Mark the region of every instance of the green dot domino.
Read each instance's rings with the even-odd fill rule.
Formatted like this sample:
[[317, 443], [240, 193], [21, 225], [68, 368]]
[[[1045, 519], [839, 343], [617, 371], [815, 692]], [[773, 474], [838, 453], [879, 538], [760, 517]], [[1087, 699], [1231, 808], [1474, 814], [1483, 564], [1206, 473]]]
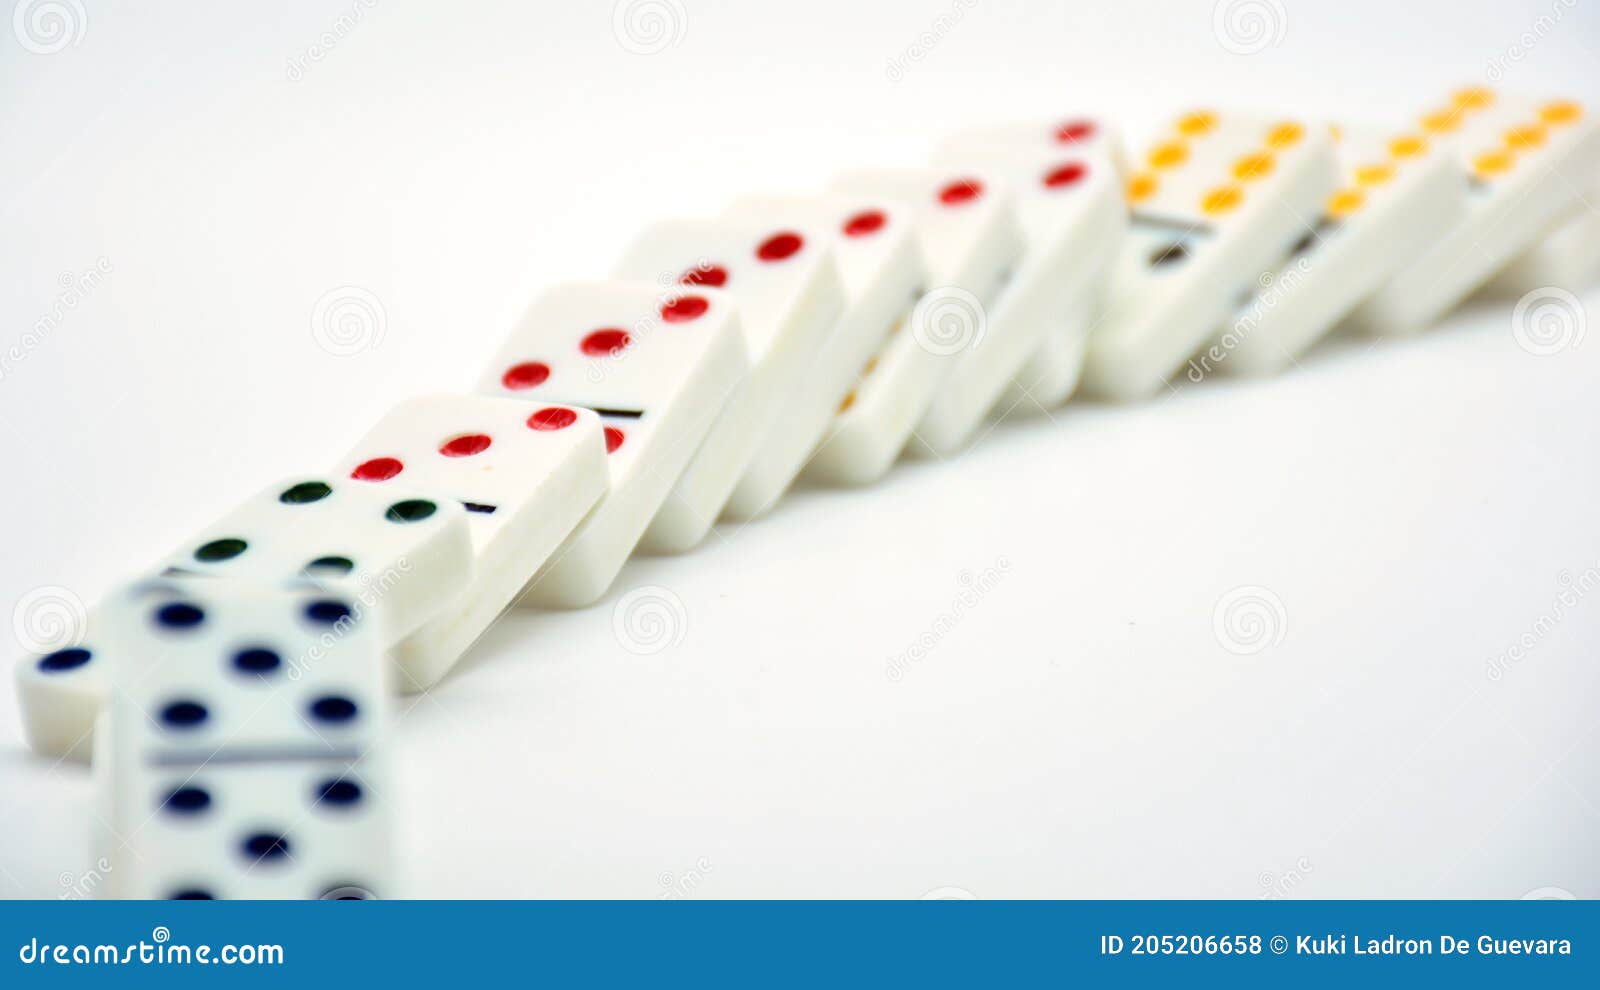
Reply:
[[306, 504], [322, 500], [332, 493], [332, 488], [326, 483], [319, 481], [309, 481], [297, 484], [284, 491], [279, 497], [280, 501], [286, 504]]
[[247, 541], [236, 538], [223, 538], [208, 542], [199, 547], [194, 553], [195, 559], [202, 562], [219, 562], [232, 559], [245, 552], [248, 547]]
[[431, 501], [420, 499], [411, 499], [395, 503], [390, 506], [385, 514], [385, 518], [393, 522], [408, 523], [422, 521], [432, 516], [437, 510], [436, 504]]
[[335, 573], [341, 576], [350, 574], [354, 570], [355, 564], [350, 558], [341, 556], [324, 556], [311, 561], [305, 566], [304, 571], [308, 574], [314, 576], [320, 574]]

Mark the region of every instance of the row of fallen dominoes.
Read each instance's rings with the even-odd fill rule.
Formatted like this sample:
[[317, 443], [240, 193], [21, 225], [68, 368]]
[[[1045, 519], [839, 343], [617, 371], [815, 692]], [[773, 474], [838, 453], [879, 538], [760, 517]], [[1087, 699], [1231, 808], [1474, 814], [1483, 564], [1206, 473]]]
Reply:
[[41, 754], [95, 763], [110, 894], [160, 898], [393, 896], [395, 874], [385, 801], [388, 688], [431, 689], [507, 606], [580, 607], [601, 599], [632, 552], [688, 552], [719, 518], [750, 519], [770, 508], [802, 473], [835, 486], [872, 483], [901, 456], [958, 454], [988, 418], [1021, 402], [1053, 408], [1080, 390], [1122, 401], [1146, 397], [1196, 361], [1208, 372], [1273, 372], [1339, 324], [1394, 335], [1422, 329], [1492, 278], [1513, 286], [1574, 285], [1600, 268], [1600, 218], [1586, 198], [1600, 179], [1600, 125], [1572, 101], [1522, 99], [1478, 88], [1462, 90], [1395, 133], [1201, 110], [1180, 115], [1141, 158], [1129, 159], [1109, 123], [1092, 118], [963, 132], [939, 144], [930, 168], [847, 172], [821, 194], [738, 199], [719, 220], [657, 223], [634, 239], [610, 280], [550, 287], [534, 299], [473, 392], [403, 400], [332, 469], [272, 484], [93, 610], [81, 644], [18, 664], [19, 695], [31, 744]]

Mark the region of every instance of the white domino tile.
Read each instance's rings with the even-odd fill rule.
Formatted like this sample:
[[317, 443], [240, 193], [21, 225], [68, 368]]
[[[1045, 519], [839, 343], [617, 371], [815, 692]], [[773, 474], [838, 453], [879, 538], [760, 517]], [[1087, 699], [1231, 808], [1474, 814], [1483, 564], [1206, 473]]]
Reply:
[[1373, 334], [1401, 336], [1425, 329], [1528, 250], [1564, 216], [1581, 204], [1600, 170], [1600, 122], [1580, 104], [1564, 100], [1535, 100], [1476, 87], [1461, 90], [1417, 121], [1418, 133], [1453, 143], [1472, 182], [1467, 213], [1463, 221], [1398, 272], [1355, 312], [1352, 323]]
[[[935, 159], [957, 163], [962, 155], [981, 154], [999, 162], [1022, 160], [1084, 161], [1098, 168], [1109, 167], [1117, 177], [1126, 175], [1127, 159], [1120, 133], [1112, 123], [1098, 116], [1070, 115], [1047, 121], [987, 125], [952, 133], [936, 144]], [[1057, 405], [1071, 395], [1080, 379], [1088, 332], [1101, 316], [1105, 294], [1103, 285], [1086, 292], [1074, 292], [1056, 332], [1047, 334], [1038, 352], [1031, 357], [1001, 400], [1001, 408], [1007, 409]], [[1125, 218], [1118, 233], [1106, 235], [1108, 258], [1115, 258], [1116, 240], [1126, 232]], [[1020, 205], [1024, 224], [1036, 229], [1044, 224], [1037, 219], [1030, 222], [1026, 203]], [[1030, 241], [1039, 236], [1031, 229]]]
[[1449, 145], [1414, 132], [1393, 133], [1369, 127], [1336, 127], [1337, 149], [1344, 185], [1329, 198], [1318, 220], [1273, 271], [1262, 277], [1260, 288], [1221, 326], [1206, 347], [1190, 360], [1185, 376], [1197, 381], [1215, 372], [1262, 375], [1279, 372], [1334, 327], [1396, 271], [1450, 231], [1466, 215], [1467, 180]]
[[915, 208], [918, 240], [929, 268], [929, 290], [913, 310], [907, 331], [897, 334], [859, 385], [850, 414], [875, 415], [874, 410], [899, 404], [923, 407], [909, 436], [890, 436], [916, 452], [948, 457], [964, 447], [1038, 340], [1022, 323], [998, 323], [991, 319], [1013, 274], [1024, 259], [1027, 241], [1017, 214], [1013, 190], [1000, 176], [944, 167], [917, 169], [878, 169], [849, 172], [835, 177], [829, 188], [836, 193], [901, 199]]
[[[907, 204], [878, 197], [822, 196], [755, 196], [739, 199], [729, 209], [729, 215], [766, 226], [808, 225], [837, 232], [834, 253], [847, 297], [844, 313], [805, 386], [817, 401], [806, 404], [814, 413], [820, 407], [820, 423], [809, 421], [792, 429], [819, 437], [807, 450], [805, 467], [814, 474], [827, 474], [836, 480], [866, 481], [887, 468], [916, 415], [904, 410], [884, 410], [884, 417], [899, 417], [899, 440], [886, 455], [883, 423], [850, 413], [857, 401], [856, 384], [900, 331], [927, 283], [927, 269], [916, 241], [913, 209]], [[761, 507], [758, 501], [745, 506], [737, 489], [727, 513], [734, 516]], [[789, 429], [786, 417], [776, 429]]]
[[1132, 210], [1129, 234], [1116, 264], [1105, 315], [1091, 336], [1083, 386], [1095, 396], [1134, 400], [1155, 393], [1210, 337], [1232, 311], [1256, 289], [1260, 275], [1281, 260], [1319, 214], [1339, 180], [1331, 139], [1325, 130], [1292, 121], [1200, 109], [1181, 115], [1133, 165], [1126, 193]]
[[1128, 163], [1123, 140], [1119, 130], [1113, 123], [1101, 116], [1077, 114], [1052, 119], [1024, 122], [987, 124], [952, 132], [935, 145], [935, 156], [940, 157], [948, 153], [981, 149], [1046, 152], [1107, 161], [1119, 175], [1127, 175]]
[[1577, 294], [1600, 280], [1600, 184], [1584, 193], [1584, 201], [1572, 209], [1535, 244], [1494, 277], [1490, 284], [1494, 292], [1503, 296], [1519, 297], [1527, 293], [1555, 286]]
[[556, 404], [531, 406], [523, 401], [477, 395], [435, 395], [408, 400], [394, 407], [341, 461], [339, 472], [374, 489], [420, 489], [460, 502], [465, 509], [473, 548], [473, 573], [469, 586], [393, 650], [402, 691], [419, 691], [436, 683], [496, 618], [601, 499], [608, 487], [605, 440], [599, 416], [587, 409]]
[[825, 425], [826, 396], [804, 388], [844, 309], [844, 290], [832, 253], [832, 230], [796, 225], [777, 228], [724, 220], [720, 221], [669, 221], [651, 225], [632, 241], [615, 270], [617, 277], [720, 288], [734, 297], [751, 367], [647, 530], [641, 547], [652, 553], [681, 553], [698, 545], [737, 492], [740, 515], [752, 515], [766, 508], [787, 486]]
[[117, 659], [110, 676], [111, 698], [95, 768], [106, 822], [94, 832], [107, 863], [107, 893], [114, 897], [149, 899], [299, 899], [390, 897], [400, 894], [393, 852], [394, 804], [388, 781], [388, 702], [381, 637], [374, 612], [362, 616], [353, 598], [329, 589], [222, 580], [147, 584], [107, 600], [103, 632]]
[[14, 682], [25, 737], [30, 748], [44, 758], [89, 763], [94, 743], [93, 735], [96, 719], [103, 710], [107, 693], [107, 668], [110, 658], [103, 637], [99, 605], [88, 609], [81, 636], [55, 650], [21, 656], [14, 666]]
[[1078, 384], [1092, 322], [1100, 311], [1109, 270], [1128, 228], [1120, 177], [1107, 156], [1054, 149], [1028, 149], [997, 144], [989, 146], [948, 146], [937, 154], [941, 161], [954, 166], [987, 169], [1002, 174], [1016, 191], [1016, 204], [1026, 243], [1026, 256], [995, 306], [990, 327], [1005, 329], [1016, 323], [1027, 331], [1016, 336], [1038, 339], [1025, 363], [1013, 374], [1015, 391], [1004, 400], [1001, 409], [1054, 407], [1066, 401]]
[[488, 367], [479, 385], [482, 392], [526, 403], [554, 403], [593, 410], [605, 424], [609, 493], [529, 582], [519, 602], [529, 606], [571, 608], [590, 604], [604, 595], [706, 438], [750, 366], [733, 298], [724, 292], [697, 286], [667, 288], [648, 282], [568, 283], [548, 289], [535, 298]]
[[[177, 581], [230, 577], [282, 582], [303, 577], [350, 596], [360, 611], [369, 612], [384, 645], [391, 648], [412, 634], [429, 618], [449, 606], [468, 586], [473, 564], [466, 509], [453, 500], [406, 490], [376, 490], [338, 474], [290, 477], [269, 485], [187, 541], [154, 569]], [[29, 746], [43, 755], [83, 762], [89, 758], [94, 722], [105, 702], [107, 665], [114, 662], [102, 640], [98, 608], [91, 610], [83, 638], [52, 653], [21, 657], [16, 668], [16, 684]]]

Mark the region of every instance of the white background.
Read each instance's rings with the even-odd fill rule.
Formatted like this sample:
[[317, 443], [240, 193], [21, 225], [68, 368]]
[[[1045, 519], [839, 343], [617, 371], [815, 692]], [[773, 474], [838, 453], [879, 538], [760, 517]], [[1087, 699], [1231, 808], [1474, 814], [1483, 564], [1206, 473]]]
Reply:
[[[399, 810], [409, 893], [421, 896], [916, 896], [951, 885], [981, 896], [1518, 896], [1541, 886], [1600, 896], [1600, 595], [1545, 623], [1559, 592], [1600, 564], [1600, 340], [1537, 358], [1512, 339], [1509, 301], [1478, 301], [1423, 338], [1381, 345], [1339, 341], [1276, 381], [1205, 384], [1136, 408], [1072, 405], [1051, 416], [1007, 419], [958, 461], [903, 466], [870, 491], [797, 493], [766, 521], [722, 528], [699, 553], [631, 564], [605, 603], [579, 613], [511, 615], [434, 694], [411, 703], [398, 728]], [[60, 282], [106, 261], [111, 273], [0, 378], [0, 619], [36, 587], [62, 585], [88, 602], [268, 480], [329, 465], [393, 402], [417, 392], [466, 389], [530, 293], [556, 279], [601, 276], [645, 220], [715, 212], [737, 193], [814, 188], [843, 167], [916, 161], [944, 129], [1089, 110], [1117, 118], [1136, 139], [1190, 103], [1400, 122], [1502, 58], [1506, 87], [1596, 101], [1600, 21], [1591, 5], [1495, 2], [1266, 4], [1266, 47], [1239, 55], [1219, 41], [1211, 3], [810, 2], [789, 5], [678, 0], [663, 51], [643, 55], [608, 4], [269, 3], [248, 14], [226, 4], [79, 2], [71, 46], [37, 55], [0, 24], [0, 352], [52, 310]], [[0, 894], [52, 898], [89, 865], [89, 774], [27, 753], [8, 685], [0, 702]], [[341, 285], [365, 289], [384, 307], [383, 338], [350, 357], [327, 354], [311, 333], [316, 301]], [[651, 585], [681, 601], [681, 642], [651, 656], [630, 654], [612, 628], [619, 597]], [[1214, 611], [1237, 588], [1268, 604], [1269, 648], [1236, 656], [1214, 634]], [[1000, 583], [954, 617], [962, 578], [1005, 567]], [[1536, 645], [1498, 681], [1487, 665], [1528, 633]], [[890, 662], [935, 628], [933, 649], [891, 681]], [[1546, 15], [1526, 58], [1506, 53]]]

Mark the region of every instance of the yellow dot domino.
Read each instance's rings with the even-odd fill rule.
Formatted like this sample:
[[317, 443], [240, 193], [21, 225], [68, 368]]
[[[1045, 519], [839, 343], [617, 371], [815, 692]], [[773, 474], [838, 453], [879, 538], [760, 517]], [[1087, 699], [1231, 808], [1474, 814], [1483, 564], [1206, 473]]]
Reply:
[[1463, 121], [1463, 115], [1456, 108], [1452, 108], [1426, 114], [1421, 121], [1423, 128], [1430, 133], [1439, 134], [1451, 133], [1459, 129]]
[[1393, 179], [1396, 173], [1394, 167], [1388, 164], [1363, 165], [1356, 169], [1354, 174], [1357, 184], [1371, 186], [1385, 183]]
[[1305, 132], [1302, 125], [1292, 122], [1286, 122], [1277, 125], [1270, 130], [1266, 138], [1267, 146], [1274, 149], [1279, 149], [1293, 145], [1302, 139]]
[[1544, 144], [1547, 138], [1546, 128], [1540, 123], [1512, 128], [1505, 134], [1505, 144], [1507, 149], [1514, 152], [1521, 152], [1540, 147]]
[[1157, 146], [1149, 153], [1148, 160], [1150, 167], [1157, 169], [1163, 169], [1170, 168], [1183, 163], [1188, 157], [1188, 148], [1180, 142], [1168, 142]]
[[1271, 154], [1260, 152], [1246, 155], [1237, 160], [1233, 167], [1233, 176], [1243, 181], [1250, 181], [1262, 178], [1270, 174], [1275, 166], [1275, 160]]
[[1215, 188], [1207, 193], [1202, 199], [1201, 208], [1206, 214], [1214, 216], [1223, 215], [1235, 209], [1244, 201], [1244, 191], [1238, 186], [1229, 185]]
[[1189, 113], [1178, 120], [1177, 125], [1178, 133], [1192, 137], [1207, 134], [1215, 128], [1217, 123], [1217, 117], [1213, 112], [1201, 110]]
[[1583, 111], [1580, 104], [1569, 101], [1560, 101], [1548, 104], [1541, 109], [1540, 116], [1544, 122], [1551, 125], [1560, 126], [1573, 123], [1581, 118]]
[[1458, 91], [1453, 97], [1453, 105], [1459, 109], [1468, 110], [1476, 110], [1490, 107], [1495, 101], [1495, 95], [1493, 91], [1482, 87], [1471, 87]]
[[1158, 181], [1154, 176], [1147, 173], [1140, 173], [1129, 180], [1126, 191], [1126, 198], [1131, 203], [1136, 203], [1144, 201], [1154, 195], [1158, 188]]
[[1391, 141], [1389, 145], [1389, 153], [1396, 158], [1411, 158], [1425, 153], [1428, 148], [1427, 142], [1422, 138], [1412, 135], [1406, 135]]
[[1330, 197], [1326, 205], [1326, 212], [1335, 219], [1345, 219], [1362, 207], [1365, 202], [1365, 193], [1358, 189], [1352, 188], [1346, 188], [1340, 190]]
[[1511, 170], [1514, 165], [1513, 157], [1509, 152], [1497, 151], [1481, 155], [1474, 161], [1474, 171], [1481, 179], [1488, 179], [1505, 173]]

